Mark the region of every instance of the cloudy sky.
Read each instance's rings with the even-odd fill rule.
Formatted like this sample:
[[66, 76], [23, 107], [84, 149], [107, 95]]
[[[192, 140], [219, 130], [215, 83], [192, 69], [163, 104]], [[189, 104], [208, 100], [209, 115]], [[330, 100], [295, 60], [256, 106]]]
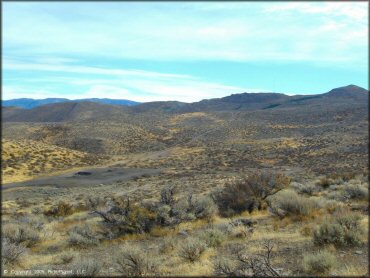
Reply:
[[313, 94], [325, 92], [333, 88], [351, 84], [368, 88], [368, 2], [204, 2], [107, 2], [38, 2], [3, 2], [3, 99], [26, 97], [36, 98], [63, 97], [74, 99], [91, 97], [127, 99], [139, 101], [176, 100], [190, 102], [244, 92], [279, 92], [289, 94]]

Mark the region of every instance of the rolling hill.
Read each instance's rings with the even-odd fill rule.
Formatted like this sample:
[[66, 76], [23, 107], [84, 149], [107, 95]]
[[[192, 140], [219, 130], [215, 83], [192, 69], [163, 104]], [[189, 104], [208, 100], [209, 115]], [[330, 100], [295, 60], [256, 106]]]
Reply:
[[134, 112], [135, 114], [144, 112], [161, 113], [178, 113], [201, 112], [234, 111], [247, 111], [266, 110], [286, 108], [297, 108], [302, 109], [303, 106], [311, 108], [315, 106], [324, 107], [328, 109], [334, 108], [338, 105], [350, 106], [354, 104], [364, 104], [368, 102], [368, 91], [360, 87], [353, 85], [337, 88], [323, 94], [311, 95], [296, 95], [292, 96], [276, 93], [251, 93], [235, 94], [225, 97], [212, 99], [191, 103], [185, 103], [174, 101], [151, 102], [139, 104], [130, 107], [124, 106], [112, 105], [113, 101], [109, 104], [103, 104], [85, 100], [77, 101], [71, 101], [44, 105], [29, 109], [5, 108], [3, 112], [3, 120], [10, 122], [61, 122], [83, 120], [113, 119], [126, 116], [130, 113]]
[[[30, 109], [15, 107], [3, 107], [2, 137], [2, 185], [3, 223], [8, 236], [18, 237], [18, 231], [28, 231], [36, 241], [21, 263], [31, 261], [25, 267], [34, 269], [72, 267], [85, 252], [108, 266], [117, 256], [111, 252], [119, 246], [127, 253], [133, 245], [139, 253], [151, 258], [159, 258], [163, 276], [178, 276], [195, 268], [195, 275], [212, 276], [219, 256], [232, 259], [244, 247], [248, 255], [261, 257], [260, 251], [266, 241], [273, 240], [276, 257], [273, 263], [292, 274], [300, 274], [300, 264], [306, 254], [317, 256], [317, 247], [314, 241], [316, 232], [339, 216], [347, 224], [348, 215], [357, 216], [354, 227], [368, 227], [368, 90], [352, 85], [331, 90], [325, 94], [292, 96], [272, 93], [240, 94], [192, 103], [172, 102], [153, 102], [130, 106], [123, 106], [84, 101], [48, 104]], [[355, 273], [366, 277], [368, 266], [367, 233], [359, 234], [355, 238], [361, 245], [343, 247], [330, 245], [330, 251], [344, 268], [335, 270], [340, 277]], [[256, 196], [265, 196], [265, 178], [273, 173], [267, 182], [273, 186], [285, 175], [292, 182], [266, 202], [250, 211], [234, 212], [223, 205], [225, 200], [243, 205]], [[206, 246], [205, 254], [195, 262], [186, 262], [182, 254], [192, 238]], [[130, 211], [134, 222], [121, 222], [123, 209]], [[140, 229], [131, 232], [131, 227], [141, 227], [148, 221], [156, 221], [146, 232]], [[199, 218], [197, 211], [213, 213], [205, 218]], [[174, 204], [175, 217], [170, 216], [171, 207], [166, 200]], [[208, 245], [207, 241], [216, 239], [221, 239], [217, 245]], [[112, 227], [126, 227], [112, 235]], [[240, 226], [241, 220], [254, 226]], [[51, 234], [52, 240], [46, 239], [45, 234]], [[102, 276], [113, 274], [109, 269]], [[240, 191], [241, 185], [249, 190]], [[199, 265], [207, 267], [200, 271]]]
[[124, 115], [125, 107], [114, 105], [97, 103], [95, 102], [86, 101], [82, 102], [66, 102], [43, 105], [32, 109], [24, 109], [12, 107], [6, 107], [3, 111], [3, 121], [20, 122], [61, 122], [101, 118], [99, 119], [111, 119], [118, 115]]

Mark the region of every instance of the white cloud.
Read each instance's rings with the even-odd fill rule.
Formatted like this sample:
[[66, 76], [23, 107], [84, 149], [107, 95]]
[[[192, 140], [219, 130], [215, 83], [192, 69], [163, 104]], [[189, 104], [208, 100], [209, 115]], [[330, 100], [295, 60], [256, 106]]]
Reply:
[[[7, 86], [4, 90], [4, 98], [7, 99], [25, 97], [43, 98], [61, 96], [73, 99], [83, 98], [104, 97], [108, 98], [127, 99], [143, 102], [152, 101], [162, 101], [175, 100], [187, 102], [192, 102], [210, 98], [223, 97], [232, 93], [255, 92], [265, 91], [262, 89], [250, 89], [206, 81], [189, 75], [173, 74], [168, 74], [157, 72], [137, 70], [129, 70], [113, 68], [105, 68], [75, 65], [68, 63], [61, 63], [62, 59], [51, 59], [55, 63], [47, 64], [18, 62], [9, 60], [4, 60], [4, 65], [8, 70], [29, 71], [44, 73], [43, 77], [33, 78], [27, 80], [27, 86]], [[58, 88], [64, 90], [65, 85], [74, 88], [75, 92], [58, 92]], [[51, 71], [62, 75], [58, 77], [46, 77]], [[40, 87], [45, 89], [40, 91]], [[69, 75], [73, 72], [73, 76]], [[13, 82], [17, 82], [16, 78]]]
[[[259, 3], [178, 3], [123, 3], [5, 3], [4, 8], [4, 54], [18, 55], [30, 53], [48, 54], [56, 56], [75, 55], [139, 59], [162, 60], [215, 60], [238, 61], [307, 61], [327, 63], [341, 61], [341, 57], [345, 56], [355, 48], [358, 55], [350, 58], [352, 63], [361, 60], [367, 51], [367, 3], [338, 2], [318, 3], [295, 2]], [[296, 46], [297, 40], [302, 45], [312, 44], [311, 51], [302, 53], [302, 48]], [[356, 32], [355, 40], [346, 39], [347, 49], [336, 45], [345, 37], [352, 38]]]
[[[66, 2], [50, 3], [6, 2], [3, 7], [3, 56], [4, 82], [7, 86], [3, 93], [5, 97], [27, 96], [31, 93], [43, 97], [60, 95], [77, 98], [81, 96], [88, 97], [108, 96], [112, 98], [120, 97], [139, 101], [166, 100], [196, 101], [205, 98], [220, 97], [234, 93], [241, 93], [250, 89], [199, 78], [195, 75], [175, 74], [168, 72], [132, 69], [119, 65], [127, 60], [152, 63], [171, 62], [176, 69], [178, 62], [202, 62], [207, 61], [248, 62], [266, 64], [301, 64], [318, 67], [325, 67], [334, 71], [339, 68], [355, 70], [361, 74], [368, 71], [368, 3], [338, 2], [317, 3], [299, 2], [225, 2], [221, 3], [181, 2], [162, 2], [156, 3], [124, 2], [117, 3], [101, 2]], [[239, 80], [240, 84], [245, 84], [245, 80]], [[233, 74], [225, 71], [225, 76]], [[187, 69], [191, 70], [194, 65], [190, 65]], [[227, 76], [231, 81], [237, 80]]]
[[359, 21], [365, 23], [367, 18], [368, 8], [368, 2], [328, 2], [324, 3], [294, 2], [287, 2], [283, 3], [273, 3], [265, 8], [265, 11], [270, 12], [277, 12], [288, 11], [297, 14], [301, 13], [306, 14], [316, 14], [325, 15], [331, 17], [336, 16], [340, 16], [348, 18], [352, 20]]
[[223, 97], [234, 93], [253, 92], [266, 91], [262, 89], [250, 89], [220, 84], [219, 83], [199, 81], [183, 81], [175, 80], [167, 82], [160, 82], [152, 80], [152, 81], [141, 81], [127, 82], [126, 84], [132, 88], [148, 94], [149, 95], [142, 96], [152, 101], [161, 100], [178, 100], [188, 102], [198, 101], [204, 99]]
[[153, 81], [149, 82], [145, 81], [138, 82], [135, 84], [132, 82], [128, 82], [131, 89], [127, 88], [125, 82], [120, 83], [118, 82], [107, 86], [106, 82], [92, 81], [89, 85], [85, 82], [86, 87], [80, 89], [78, 93], [61, 94], [55, 90], [39, 90], [32, 87], [28, 88], [20, 86], [3, 86], [3, 99], [26, 98], [44, 98], [63, 97], [71, 99], [92, 98], [102, 98], [125, 99], [142, 102], [157, 101], [172, 101], [192, 102], [199, 101], [203, 99], [217, 98], [226, 96], [231, 94], [247, 92], [251, 93], [256, 92], [262, 92], [267, 90], [262, 89], [248, 88], [242, 88], [213, 83], [202, 82], [198, 83], [197, 82], [186, 84], [177, 84], [169, 82]]
[[190, 78], [190, 76], [186, 75], [171, 74], [140, 70], [132, 70], [114, 69], [110, 69], [98, 67], [75, 65], [67, 65], [62, 63], [63, 59], [51, 58], [51, 61], [59, 61], [55, 64], [51, 64], [45, 63], [44, 64], [38, 63], [28, 63], [13, 61], [5, 58], [3, 65], [5, 69], [9, 70], [13, 70], [46, 71], [61, 72], [74, 73], [93, 74], [104, 75], [127, 76], [155, 77], [158, 78], [168, 77], [183, 78]]
[[131, 91], [117, 86], [95, 85], [91, 86], [89, 90], [78, 96], [78, 98], [103, 97], [122, 99], [127, 99], [141, 102], [156, 101], [172, 101], [193, 102], [205, 99], [224, 97], [233, 93], [256, 92], [267, 91], [262, 89], [248, 89], [229, 86], [225, 86], [221, 84], [209, 83], [204, 83], [182, 84], [180, 85], [157, 82], [142, 82], [136, 86], [131, 86], [136, 89], [141, 91], [141, 93], [134, 93]]

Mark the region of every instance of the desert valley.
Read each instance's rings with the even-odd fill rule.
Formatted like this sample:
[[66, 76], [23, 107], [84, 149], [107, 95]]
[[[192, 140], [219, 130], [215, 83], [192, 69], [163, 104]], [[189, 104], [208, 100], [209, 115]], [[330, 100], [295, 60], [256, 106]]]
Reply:
[[275, 93], [245, 93], [191, 103], [171, 101], [139, 103], [102, 103], [97, 100], [44, 103], [25, 108], [19, 107], [16, 102], [2, 108], [2, 275], [22, 275], [141, 276], [281, 276], [326, 275], [349, 276], [368, 275], [368, 127], [369, 91], [354, 85], [348, 85], [320, 94], [291, 96]]

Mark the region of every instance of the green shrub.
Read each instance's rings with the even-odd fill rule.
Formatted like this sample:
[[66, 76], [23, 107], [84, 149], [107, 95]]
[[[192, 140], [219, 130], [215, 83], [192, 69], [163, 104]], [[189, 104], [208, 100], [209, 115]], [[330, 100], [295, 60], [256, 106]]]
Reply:
[[343, 227], [344, 233], [344, 241], [346, 245], [351, 246], [357, 246], [361, 244], [362, 242], [361, 237], [364, 232], [362, 229], [360, 222], [361, 218], [362, 217], [358, 214], [354, 214], [346, 213], [345, 214], [339, 215], [335, 217], [335, 221], [342, 227]]
[[232, 237], [239, 238], [247, 238], [251, 236], [251, 232], [250, 228], [249, 228], [245, 226], [241, 225], [239, 226], [235, 226], [231, 227], [229, 231], [229, 235]]
[[346, 229], [349, 230], [356, 230], [360, 229], [361, 225], [360, 226], [361, 217], [359, 214], [351, 213], [343, 213], [339, 214], [339, 213], [336, 215], [334, 215], [335, 221]]
[[201, 237], [204, 240], [208, 247], [217, 247], [221, 245], [225, 240], [226, 239], [226, 235], [221, 231], [217, 229], [213, 228], [214, 229], [209, 229], [204, 232], [203, 233]]
[[7, 238], [3, 236], [2, 239], [2, 250], [1, 254], [2, 264], [3, 266], [12, 265], [18, 262], [25, 252], [26, 251], [25, 247], [19, 244], [13, 242]]
[[3, 236], [7, 238], [12, 243], [18, 244], [22, 244], [27, 247], [31, 247], [38, 243], [40, 240], [40, 238], [37, 232], [28, 225], [24, 224], [8, 224], [3, 226]]
[[336, 223], [322, 223], [314, 232], [314, 243], [317, 245], [328, 244], [332, 244], [340, 246], [345, 244], [344, 235], [344, 230], [342, 226]]
[[305, 273], [313, 275], [327, 275], [331, 272], [329, 271], [336, 266], [336, 259], [334, 255], [329, 252], [324, 250], [325, 251], [320, 251], [314, 254], [305, 255], [303, 259], [303, 268], [305, 272]]
[[351, 199], [363, 200], [367, 200], [368, 198], [368, 189], [366, 185], [362, 186], [349, 184], [344, 189], [345, 192], [347, 197]]
[[228, 276], [226, 277], [233, 276], [237, 276], [237, 274], [235, 270], [236, 268], [235, 264], [232, 260], [224, 258], [220, 258], [216, 260], [213, 266], [213, 268], [215, 276]]
[[42, 231], [44, 227], [45, 223], [45, 220], [43, 216], [42, 215], [38, 215], [32, 216], [27, 215], [27, 217], [25, 217], [24, 222], [28, 224], [33, 230], [38, 231]]
[[313, 240], [316, 245], [331, 244], [338, 246], [353, 246], [360, 245], [362, 241], [361, 238], [363, 231], [361, 228], [360, 222], [361, 216], [356, 214], [352, 214], [346, 213], [347, 214], [334, 216], [331, 220], [320, 225], [314, 232]]
[[102, 219], [101, 223], [105, 234], [110, 238], [115, 237], [122, 235], [136, 233], [142, 233], [149, 232], [157, 223], [158, 218], [156, 213], [146, 208], [136, 205], [132, 205], [128, 199], [117, 198], [112, 201], [111, 207], [108, 211], [98, 210], [96, 205], [92, 204], [93, 212], [100, 216]]
[[162, 253], [166, 253], [166, 252], [175, 250], [175, 249], [177, 245], [177, 241], [174, 237], [170, 236], [171, 237], [165, 237], [163, 238], [161, 243], [159, 247], [159, 251]]
[[209, 196], [205, 196], [195, 197], [191, 194], [185, 199], [183, 198], [172, 204], [172, 206], [166, 205], [161, 205], [155, 209], [159, 218], [157, 220], [160, 225], [165, 226], [171, 226], [179, 223], [185, 221], [191, 221], [197, 219], [207, 219], [211, 221], [217, 213], [217, 207], [213, 201]]
[[295, 216], [302, 217], [311, 215], [314, 210], [318, 208], [318, 204], [315, 200], [300, 196], [296, 192], [292, 191], [284, 191], [269, 199], [269, 205], [272, 212], [281, 216]]
[[150, 232], [151, 229], [155, 226], [156, 222], [156, 213], [141, 207], [133, 206], [129, 213], [122, 219], [124, 224], [123, 230], [127, 233], [139, 233]]
[[175, 186], [167, 186], [161, 190], [160, 198], [160, 202], [164, 205], [166, 205], [172, 207], [175, 203], [176, 201], [175, 196], [177, 189]]
[[190, 212], [194, 214], [197, 219], [204, 219], [208, 218], [209, 219], [216, 215], [217, 213], [217, 207], [211, 198], [207, 196], [203, 197], [195, 198], [192, 204], [190, 204]]
[[292, 187], [299, 193], [302, 194], [312, 195], [316, 190], [317, 192], [317, 187], [315, 185], [311, 184], [306, 184], [292, 183]]
[[68, 243], [72, 246], [76, 246], [84, 248], [85, 247], [89, 246], [98, 245], [99, 241], [96, 237], [96, 236], [88, 225], [83, 225], [85, 226], [77, 226], [72, 229], [69, 233]]
[[162, 205], [157, 208], [156, 207], [157, 213], [157, 219], [156, 221], [159, 225], [164, 226], [168, 226], [172, 225], [174, 221], [173, 216], [173, 208], [167, 205]]
[[193, 202], [192, 197], [188, 197], [187, 200], [183, 199], [181, 199], [174, 205], [171, 218], [172, 218], [172, 223], [176, 223], [177, 224], [181, 222], [196, 220], [196, 216], [195, 216], [193, 208], [189, 201], [190, 199], [192, 203]]
[[187, 238], [187, 239], [181, 246], [179, 252], [179, 256], [191, 262], [194, 262], [198, 260], [202, 254], [206, 249], [206, 244], [198, 239], [194, 238]]
[[116, 256], [115, 262], [116, 264], [116, 268], [118, 272], [125, 276], [143, 276], [154, 275], [157, 269], [157, 265], [156, 261], [149, 258], [147, 253], [139, 249], [139, 248], [126, 245], [121, 250]]
[[61, 201], [56, 205], [44, 211], [43, 214], [46, 216], [59, 217], [68, 216], [74, 213], [72, 205], [69, 204], [65, 202]]

